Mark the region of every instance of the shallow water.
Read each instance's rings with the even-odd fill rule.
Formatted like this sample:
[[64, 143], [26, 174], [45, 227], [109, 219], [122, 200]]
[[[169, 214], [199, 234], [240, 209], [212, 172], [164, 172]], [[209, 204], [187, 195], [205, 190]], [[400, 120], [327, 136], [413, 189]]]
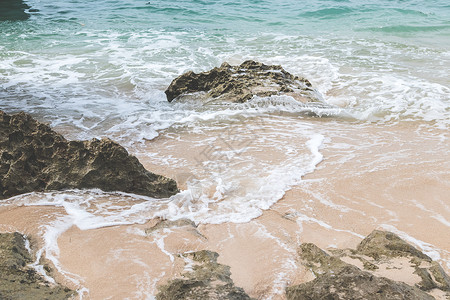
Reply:
[[[316, 1], [298, 3], [290, 0], [270, 1], [66, 1], [30, 0], [29, 19], [24, 21], [0, 21], [0, 109], [10, 113], [26, 111], [71, 139], [110, 137], [123, 145], [149, 169], [177, 180], [183, 192], [168, 199], [157, 200], [133, 195], [104, 193], [100, 191], [74, 191], [21, 195], [0, 204], [0, 230], [18, 230], [36, 237], [36, 244], [59, 271], [57, 279], [79, 289], [84, 297], [95, 299], [114, 297], [137, 299], [155, 296], [158, 287], [183, 268], [176, 253], [209, 248], [220, 253], [219, 261], [231, 266], [232, 278], [252, 296], [263, 299], [281, 298], [286, 285], [307, 280], [308, 274], [295, 262], [296, 248], [300, 242], [315, 242], [321, 247], [352, 247], [375, 228], [396, 232], [441, 263], [446, 270], [450, 270], [450, 246], [446, 237], [450, 234], [449, 174], [450, 76], [450, 8], [445, 1]], [[205, 71], [226, 61], [236, 65], [247, 59], [282, 65], [288, 72], [308, 78], [330, 107], [305, 107], [289, 97], [254, 98], [251, 103], [207, 105], [192, 101], [167, 102], [164, 91], [173, 78], [188, 70]], [[184, 218], [194, 221], [198, 227], [186, 226], [161, 229], [146, 235], [144, 231], [160, 219], [177, 220]]]

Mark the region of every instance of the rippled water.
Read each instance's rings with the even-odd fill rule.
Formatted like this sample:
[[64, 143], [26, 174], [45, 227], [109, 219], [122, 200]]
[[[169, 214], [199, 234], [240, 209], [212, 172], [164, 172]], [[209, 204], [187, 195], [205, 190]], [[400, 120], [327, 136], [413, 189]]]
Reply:
[[[369, 1], [315, 1], [299, 3], [295, 1], [156, 1], [73, 1], [65, 2], [38, 0], [26, 2], [33, 8], [28, 21], [0, 22], [0, 86], [1, 108], [11, 111], [24, 109], [43, 119], [51, 120], [53, 125], [65, 124], [78, 127], [80, 135], [97, 136], [106, 130], [110, 135], [113, 131], [129, 129], [126, 124], [148, 127], [146, 120], [157, 118], [172, 123], [187, 111], [185, 106], [172, 118], [173, 105], [169, 107], [162, 92], [172, 79], [187, 70], [202, 71], [227, 61], [235, 63], [250, 59], [283, 65], [288, 71], [307, 77], [324, 95], [327, 102], [346, 108], [358, 119], [367, 120], [421, 119], [447, 125], [450, 118], [448, 67], [450, 63], [450, 9], [446, 1], [384, 1], [374, 4]], [[155, 129], [170, 126], [164, 122], [151, 125]], [[153, 131], [146, 134], [151, 139]]]

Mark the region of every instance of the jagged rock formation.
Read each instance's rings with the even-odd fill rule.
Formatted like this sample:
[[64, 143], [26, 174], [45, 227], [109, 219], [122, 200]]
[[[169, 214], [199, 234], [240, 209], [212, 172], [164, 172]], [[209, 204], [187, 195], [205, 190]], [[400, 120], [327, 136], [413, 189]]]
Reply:
[[[396, 299], [435, 299], [431, 294], [427, 293], [433, 289], [438, 289], [443, 293], [450, 291], [449, 278], [438, 264], [417, 249], [402, 240], [396, 234], [376, 230], [364, 239], [355, 250], [336, 250], [330, 255], [313, 244], [307, 243], [301, 245], [298, 252], [303, 264], [315, 274], [316, 278], [312, 281], [287, 288], [286, 293], [287, 299]], [[385, 271], [398, 269], [394, 260], [400, 257], [410, 264], [410, 266], [404, 266], [405, 261], [400, 264], [406, 270], [411, 269], [422, 280], [413, 286], [378, 275], [377, 270], [384, 265], [390, 266]], [[360, 269], [357, 264], [345, 262], [344, 260], [352, 260], [360, 263]], [[446, 293], [446, 297], [450, 298], [450, 294]]]
[[165, 197], [170, 196], [178, 192], [177, 186], [174, 180], [149, 172], [140, 163], [136, 157], [129, 155], [123, 147], [108, 139], [84, 141], [68, 141], [61, 135], [53, 131], [50, 127], [35, 120], [29, 115], [24, 113], [9, 115], [0, 110], [0, 199], [24, 193], [35, 191], [60, 190], [78, 188], [99, 188], [105, 191], [121, 191], [155, 197]]
[[7, 300], [40, 299], [68, 299], [77, 293], [62, 286], [53, 284], [45, 281], [35, 270], [26, 265], [32, 262], [31, 255], [25, 247], [25, 237], [16, 232], [14, 233], [0, 233], [0, 299]]
[[182, 257], [192, 265], [192, 269], [182, 274], [182, 278], [172, 280], [167, 284], [159, 288], [160, 292], [156, 296], [156, 300], [168, 300], [179, 299], [192, 300], [215, 299], [244, 300], [251, 299], [244, 291], [243, 289], [235, 286], [231, 278], [230, 267], [217, 263], [218, 253], [206, 250], [181, 254]]
[[311, 84], [307, 79], [292, 75], [286, 71], [281, 66], [273, 65], [267, 65], [257, 62], [249, 60], [244, 62], [238, 66], [232, 66], [227, 63], [223, 63], [219, 68], [215, 68], [207, 72], [197, 73], [190, 71], [174, 79], [165, 92], [169, 102], [181, 96], [192, 93], [203, 92], [207, 94], [203, 95], [205, 99], [221, 100], [233, 102], [244, 102], [249, 100], [254, 96], [265, 97], [275, 95], [288, 95], [303, 103], [310, 102], [320, 102], [320, 95], [313, 89]]

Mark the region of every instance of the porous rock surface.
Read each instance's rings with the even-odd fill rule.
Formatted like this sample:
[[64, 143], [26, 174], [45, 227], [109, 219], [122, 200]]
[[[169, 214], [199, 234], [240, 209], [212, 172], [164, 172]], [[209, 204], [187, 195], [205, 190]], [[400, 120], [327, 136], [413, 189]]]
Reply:
[[313, 89], [311, 84], [307, 79], [293, 75], [284, 70], [281, 66], [275, 65], [266, 65], [257, 61], [248, 60], [237, 66], [232, 66], [225, 62], [218, 69], [217, 67], [207, 72], [197, 73], [190, 71], [174, 79], [165, 92], [169, 102], [183, 95], [201, 92], [205, 92], [204, 99], [222, 100], [232, 102], [244, 102], [250, 100], [254, 96], [266, 97], [274, 95], [288, 95], [303, 103], [312, 102], [320, 102], [320, 95]]
[[[356, 250], [336, 250], [331, 255], [311, 243], [302, 244], [298, 251], [299, 257], [304, 265], [313, 272], [316, 278], [309, 282], [286, 288], [286, 295], [288, 300], [313, 299], [367, 299], [371, 300], [392, 299], [406, 300], [413, 299], [435, 299], [431, 294], [427, 293], [433, 289], [439, 289], [450, 298], [448, 277], [440, 266], [430, 258], [392, 233], [388, 232], [375, 230], [360, 243]], [[396, 269], [392, 260], [400, 257], [408, 259], [415, 273], [423, 280], [413, 286], [384, 277], [375, 275], [374, 271], [382, 264], [392, 264], [392, 269]], [[342, 260], [345, 256], [362, 261], [363, 269]]]
[[9, 115], [0, 110], [0, 199], [6, 198], [20, 194], [35, 191], [93, 188], [97, 188], [107, 191], [119, 191], [155, 197], [165, 197], [170, 196], [178, 192], [177, 186], [174, 180], [149, 172], [142, 165], [137, 158], [128, 154], [125, 148], [109, 139], [82, 141], [69, 141], [46, 125], [37, 121], [27, 114], [21, 113]]
[[217, 300], [225, 299], [232, 300], [244, 300], [251, 299], [242, 288], [235, 286], [231, 278], [230, 267], [217, 263], [218, 253], [206, 250], [181, 254], [184, 259], [189, 261], [192, 265], [192, 269], [182, 274], [182, 278], [173, 279], [159, 288], [159, 292], [156, 296], [156, 300], [172, 300], [176, 299], [193, 300], [202, 300], [206, 299]]
[[77, 293], [65, 287], [47, 282], [32, 268], [26, 265], [33, 262], [30, 254], [25, 246], [25, 237], [16, 232], [14, 233], [0, 233], [0, 299], [5, 300], [44, 299], [53, 299], [57, 300], [70, 298]]

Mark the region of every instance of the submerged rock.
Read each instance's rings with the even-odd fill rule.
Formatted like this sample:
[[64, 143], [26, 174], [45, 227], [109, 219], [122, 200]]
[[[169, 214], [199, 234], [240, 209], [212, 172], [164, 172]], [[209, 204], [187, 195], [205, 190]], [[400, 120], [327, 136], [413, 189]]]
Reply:
[[33, 269], [26, 264], [32, 263], [32, 258], [25, 246], [25, 237], [16, 232], [14, 233], [0, 233], [0, 299], [8, 300], [37, 299], [68, 299], [77, 293], [65, 287], [47, 282]]
[[14, 21], [25, 20], [29, 18], [29, 14], [28, 14], [24, 11], [30, 8], [30, 7], [21, 0], [1, 0], [0, 5], [0, 21]]
[[107, 191], [119, 191], [144, 195], [154, 197], [165, 197], [170, 196], [178, 192], [177, 186], [174, 180], [149, 172], [142, 165], [137, 158], [128, 154], [125, 148], [108, 139], [84, 141], [69, 141], [46, 125], [38, 122], [29, 115], [24, 113], [9, 115], [0, 110], [0, 199], [24, 193], [35, 191], [60, 190], [78, 188], [97, 188]]
[[[298, 252], [302, 263], [314, 273], [316, 277], [313, 281], [286, 288], [287, 299], [401, 299], [435, 299], [432, 295], [426, 292], [438, 288], [442, 293], [446, 293], [446, 297], [450, 298], [448, 281], [448, 277], [440, 266], [430, 258], [392, 233], [381, 231], [374, 231], [360, 243], [356, 250], [335, 250], [332, 256], [313, 244], [307, 243], [301, 245]], [[387, 278], [389, 270], [399, 271], [399, 266], [412, 275], [422, 280], [413, 286], [403, 282], [397, 281], [392, 278]], [[386, 277], [380, 276], [376, 271], [385, 265]], [[394, 260], [399, 257], [410, 263], [406, 267], [403, 261], [397, 266]], [[348, 263], [344, 260], [361, 262], [353, 264]], [[362, 264], [362, 269], [356, 266]]]
[[182, 274], [182, 278], [170, 280], [166, 285], [160, 287], [159, 292], [156, 296], [156, 300], [170, 300], [179, 299], [192, 300], [215, 299], [244, 300], [251, 299], [244, 291], [243, 289], [235, 286], [231, 278], [230, 267], [217, 263], [218, 254], [211, 251], [204, 250], [200, 251], [185, 253], [181, 255], [184, 259], [189, 261], [193, 268]]
[[307, 79], [292, 75], [286, 71], [281, 66], [275, 65], [267, 65], [257, 62], [249, 60], [244, 62], [238, 66], [232, 66], [227, 63], [223, 63], [219, 68], [215, 68], [207, 72], [197, 73], [190, 71], [174, 79], [165, 92], [169, 102], [183, 95], [200, 92], [206, 93], [204, 98], [214, 100], [218, 99], [233, 102], [244, 102], [249, 100], [254, 96], [265, 97], [275, 95], [286, 95], [291, 96], [297, 100], [303, 102], [320, 102], [320, 95], [313, 89], [311, 84]]

